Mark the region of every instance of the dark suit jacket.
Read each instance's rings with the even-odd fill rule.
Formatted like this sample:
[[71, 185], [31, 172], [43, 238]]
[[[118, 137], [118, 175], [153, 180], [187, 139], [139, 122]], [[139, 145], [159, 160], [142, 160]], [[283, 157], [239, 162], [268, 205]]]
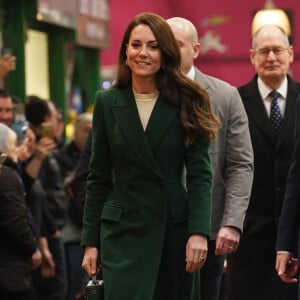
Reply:
[[300, 88], [300, 85], [288, 77], [288, 90], [287, 99], [283, 122], [277, 141], [272, 130], [271, 124], [258, 90], [257, 83], [257, 76], [247, 84], [239, 88], [240, 93], [248, 116], [250, 132], [254, 154], [254, 177], [249, 207], [246, 215], [245, 228], [245, 235], [255, 234], [267, 226], [272, 226], [276, 224], [281, 213], [281, 209], [285, 190], [286, 180], [289, 168], [293, 147], [293, 141], [295, 121], [296, 98]]
[[[116, 89], [97, 93], [95, 103], [93, 123], [92, 151], [88, 181], [83, 224], [82, 245], [92, 245], [100, 248], [105, 284], [105, 292], [111, 299], [153, 299], [158, 275], [162, 265], [170, 270], [164, 275], [177, 277], [179, 281], [173, 287], [174, 292], [170, 295], [170, 299], [184, 299], [184, 283], [189, 275], [184, 271], [185, 261], [185, 247], [188, 236], [193, 233], [201, 233], [210, 236], [211, 190], [212, 176], [208, 153], [209, 142], [198, 139], [188, 150], [184, 145], [186, 135], [180, 120], [179, 108], [170, 105], [162, 97], [158, 98], [145, 131], [143, 130], [131, 88], [126, 89]], [[187, 193], [182, 183], [182, 174], [184, 164], [187, 170]], [[167, 247], [167, 259], [161, 261], [164, 247]]]
[[295, 253], [300, 251], [297, 248], [298, 243], [297, 241], [300, 219], [300, 131], [300, 94], [297, 99], [296, 120], [295, 141], [295, 145], [288, 177], [287, 182], [284, 203], [283, 202], [282, 213], [280, 219], [278, 231], [276, 250], [283, 250]]
[[[272, 130], [271, 124], [257, 86], [257, 75], [247, 84], [239, 89], [248, 116], [250, 132], [254, 154], [254, 174], [253, 183], [249, 206], [245, 217], [244, 232], [237, 252], [228, 258], [228, 282], [227, 289], [228, 299], [241, 299], [246, 300], [259, 299], [272, 299], [281, 300], [285, 299], [287, 291], [275, 271], [275, 250], [277, 226], [281, 211], [285, 191], [286, 181], [293, 149], [295, 119], [296, 99], [300, 89], [300, 85], [288, 77], [288, 91], [283, 122], [279, 136], [276, 138]], [[297, 285], [290, 285], [291, 291], [291, 299], [296, 299]]]

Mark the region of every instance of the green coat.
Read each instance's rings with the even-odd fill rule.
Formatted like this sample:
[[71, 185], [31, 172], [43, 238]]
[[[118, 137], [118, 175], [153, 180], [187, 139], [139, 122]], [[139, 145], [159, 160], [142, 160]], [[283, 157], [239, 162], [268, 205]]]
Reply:
[[[192, 279], [192, 275], [185, 272], [185, 247], [188, 236], [192, 233], [210, 234], [211, 194], [211, 182], [212, 176], [208, 153], [209, 141], [197, 141], [188, 149], [184, 146], [185, 131], [180, 122], [179, 109], [167, 103], [163, 98], [159, 96], [145, 132], [142, 127], [132, 91], [132, 88], [98, 92], [96, 95], [93, 120], [93, 140], [85, 206], [82, 239], [82, 245], [92, 245], [100, 248], [105, 286], [105, 299], [119, 300], [152, 300], [165, 299], [180, 300], [189, 299], [184, 292]], [[185, 163], [187, 171], [187, 193], [182, 183], [182, 172]], [[160, 287], [156, 286], [158, 280]]]

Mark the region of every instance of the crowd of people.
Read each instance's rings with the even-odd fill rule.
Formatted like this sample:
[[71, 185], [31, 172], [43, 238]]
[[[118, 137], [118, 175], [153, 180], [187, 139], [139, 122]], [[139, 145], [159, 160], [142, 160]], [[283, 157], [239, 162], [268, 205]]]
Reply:
[[[88, 282], [88, 278], [81, 269], [82, 249], [79, 247], [81, 224], [76, 220], [82, 218], [83, 208], [75, 203], [70, 186], [75, 169], [84, 145], [92, 126], [92, 113], [80, 113], [75, 120], [73, 137], [68, 143], [62, 144], [59, 120], [60, 116], [54, 103], [49, 100], [42, 99], [37, 96], [29, 96], [24, 105], [24, 121], [14, 126], [14, 110], [15, 104], [12, 97], [5, 90], [0, 90], [0, 114], [1, 134], [0, 141], [1, 147], [0, 151], [3, 158], [1, 169], [1, 192], [1, 217], [0, 226], [4, 239], [1, 247], [0, 272], [3, 279], [0, 285], [0, 294], [2, 299], [75, 299]], [[77, 214], [76, 219], [72, 217], [75, 206]]]
[[74, 125], [74, 134], [71, 141], [63, 142], [61, 114], [53, 101], [33, 95], [24, 100], [24, 119], [18, 126], [14, 126], [17, 100], [4, 90], [0, 90], [0, 228], [4, 238], [0, 248], [0, 295], [3, 300], [42, 299], [72, 300], [81, 298], [89, 278], [100, 270], [104, 280], [104, 296], [106, 300], [128, 299], [133, 300], [253, 300], [300, 300], [298, 288], [298, 235], [300, 207], [299, 168], [299, 145], [300, 83], [296, 82], [289, 73], [289, 67], [293, 60], [294, 51], [285, 32], [277, 25], [264, 25], [252, 36], [252, 47], [249, 54], [255, 75], [247, 84], [238, 87], [203, 73], [194, 65], [201, 48], [196, 28], [189, 20], [179, 17], [167, 19], [152, 13], [142, 13], [135, 16], [126, 29], [120, 46], [116, 84], [109, 90], [96, 92], [93, 114], [85, 113], [79, 114]]

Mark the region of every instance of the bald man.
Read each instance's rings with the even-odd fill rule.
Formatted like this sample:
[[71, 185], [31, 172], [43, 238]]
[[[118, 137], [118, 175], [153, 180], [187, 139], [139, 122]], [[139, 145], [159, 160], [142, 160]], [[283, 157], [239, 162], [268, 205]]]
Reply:
[[228, 257], [227, 285], [226, 289], [228, 299], [259, 300], [271, 299], [276, 300], [297, 299], [297, 284], [287, 285], [280, 281], [275, 269], [276, 254], [275, 249], [277, 229], [286, 187], [286, 182], [293, 149], [296, 103], [296, 99], [300, 89], [300, 84], [294, 81], [288, 74], [290, 65], [293, 60], [293, 48], [289, 43], [288, 37], [280, 28], [273, 25], [268, 25], [261, 28], [253, 37], [250, 53], [250, 60], [256, 72], [255, 76], [246, 84], [238, 88], [248, 116], [251, 138], [254, 151], [254, 177], [249, 206], [246, 214], [243, 234], [238, 251]]
[[253, 154], [248, 125], [247, 116], [237, 89], [225, 82], [213, 77], [205, 75], [197, 68], [193, 64], [200, 52], [201, 46], [198, 41], [198, 35], [195, 26], [187, 19], [176, 17], [167, 20], [178, 42], [181, 53], [181, 69], [187, 76], [196, 81], [208, 92], [210, 98], [213, 111], [220, 119], [222, 126], [215, 141], [210, 144], [210, 155], [213, 171], [212, 224], [212, 239], [209, 243], [207, 259], [205, 264], [201, 271], [201, 300], [219, 300], [220, 286], [225, 255], [231, 254], [237, 250], [243, 228], [244, 217], [248, 206], [252, 182], [253, 170]]

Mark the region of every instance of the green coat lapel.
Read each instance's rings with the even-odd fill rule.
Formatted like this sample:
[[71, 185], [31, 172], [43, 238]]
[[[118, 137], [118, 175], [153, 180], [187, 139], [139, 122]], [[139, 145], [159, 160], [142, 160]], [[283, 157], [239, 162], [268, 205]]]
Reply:
[[120, 93], [116, 96], [115, 101], [112, 107], [113, 114], [119, 126], [121, 131], [128, 143], [130, 145], [137, 156], [142, 162], [145, 165], [154, 173], [160, 178], [163, 179], [163, 175], [162, 174], [159, 166], [155, 158], [144, 131], [140, 120], [133, 93], [130, 87], [129, 89], [120, 90]]
[[151, 115], [148, 125], [145, 132], [149, 142], [152, 151], [155, 151], [155, 148], [159, 145], [165, 134], [167, 134], [169, 128], [171, 124], [174, 119], [179, 113], [179, 109], [174, 106], [172, 106], [165, 101], [162, 97], [159, 97]]

